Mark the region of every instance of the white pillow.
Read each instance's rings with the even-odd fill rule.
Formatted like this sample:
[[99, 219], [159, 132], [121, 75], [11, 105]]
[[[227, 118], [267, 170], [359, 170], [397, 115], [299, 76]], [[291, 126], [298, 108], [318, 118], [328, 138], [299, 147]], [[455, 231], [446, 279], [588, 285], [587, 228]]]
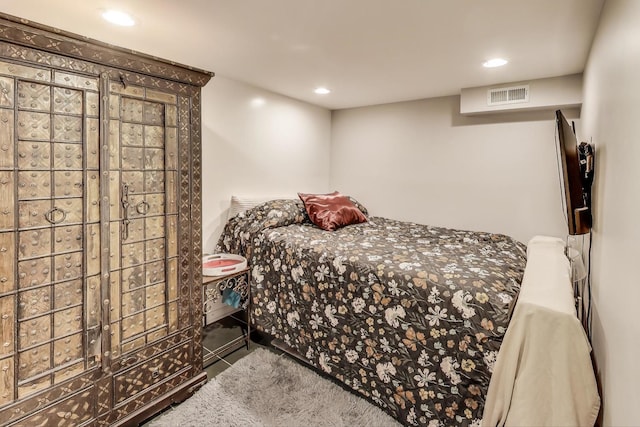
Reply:
[[296, 197], [286, 196], [268, 196], [250, 197], [246, 197], [232, 196], [227, 219], [228, 220], [240, 213], [245, 211], [258, 205], [266, 202], [271, 200], [280, 199], [296, 199]]

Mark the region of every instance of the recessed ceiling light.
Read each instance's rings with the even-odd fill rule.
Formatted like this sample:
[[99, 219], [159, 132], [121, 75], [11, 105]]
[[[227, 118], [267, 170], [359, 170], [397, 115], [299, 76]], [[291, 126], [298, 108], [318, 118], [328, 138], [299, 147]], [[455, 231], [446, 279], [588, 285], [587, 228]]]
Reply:
[[264, 98], [256, 97], [258, 98], [253, 98], [250, 102], [251, 106], [255, 108], [263, 106], [266, 102]]
[[483, 63], [483, 66], [487, 68], [493, 68], [502, 66], [507, 64], [508, 62], [507, 60], [500, 58], [494, 58], [489, 60], [488, 60]]
[[123, 12], [114, 10], [108, 10], [102, 13], [102, 17], [109, 22], [116, 25], [123, 26], [133, 26], [135, 23], [134, 19], [129, 15]]
[[331, 91], [328, 89], [324, 87], [319, 87], [314, 90], [314, 93], [321, 95], [325, 95], [330, 93]]

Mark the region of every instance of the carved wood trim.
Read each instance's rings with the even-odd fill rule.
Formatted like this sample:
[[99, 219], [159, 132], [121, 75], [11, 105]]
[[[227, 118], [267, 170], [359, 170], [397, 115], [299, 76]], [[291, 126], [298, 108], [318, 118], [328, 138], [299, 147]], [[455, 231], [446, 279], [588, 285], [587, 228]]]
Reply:
[[[192, 189], [191, 212], [191, 230], [193, 251], [191, 264], [192, 268], [192, 282], [197, 283], [202, 283], [202, 270], [201, 266], [202, 254], [202, 151], [201, 124], [201, 107], [200, 92], [192, 96], [192, 105], [191, 142], [192, 150], [191, 169], [192, 173], [191, 180]], [[192, 319], [194, 331], [194, 340], [193, 363], [196, 369], [202, 369], [203, 354], [202, 341], [202, 322], [198, 319], [202, 319], [202, 288], [191, 287], [192, 311], [193, 315]]]
[[190, 84], [197, 86], [204, 86], [214, 74], [210, 72], [112, 45], [89, 38], [16, 17], [8, 14], [0, 13], [0, 39], [19, 45], [36, 48], [49, 53], [59, 54], [100, 64], [107, 64], [112, 67]]
[[16, 45], [0, 40], [0, 57], [26, 62], [30, 63], [37, 67], [44, 67], [68, 70], [78, 73], [87, 74], [96, 77], [105, 72], [111, 80], [120, 81], [124, 79], [127, 83], [154, 88], [190, 96], [200, 91], [200, 87], [156, 77], [134, 73], [100, 64], [93, 63], [77, 59], [71, 59], [64, 56], [51, 53], [46, 53], [33, 48]]
[[178, 107], [179, 125], [178, 129], [179, 149], [179, 197], [178, 201], [180, 214], [178, 220], [178, 228], [184, 232], [179, 233], [178, 249], [179, 265], [179, 307], [178, 320], [179, 330], [191, 325], [191, 299], [190, 284], [194, 283], [191, 272], [192, 254], [194, 242], [192, 236], [191, 209], [191, 155], [192, 149], [190, 145], [191, 131], [191, 98], [180, 96], [178, 100]]
[[0, 411], [0, 425], [4, 425], [12, 421], [15, 421], [44, 407], [55, 402], [60, 401], [78, 391], [91, 386], [100, 377], [100, 370], [96, 369], [59, 384], [34, 395], [29, 398], [4, 407]]

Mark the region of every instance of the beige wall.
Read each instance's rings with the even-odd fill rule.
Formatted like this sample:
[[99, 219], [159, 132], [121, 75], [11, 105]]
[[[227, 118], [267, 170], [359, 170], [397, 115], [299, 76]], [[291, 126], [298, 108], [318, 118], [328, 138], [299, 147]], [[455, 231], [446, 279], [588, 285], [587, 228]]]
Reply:
[[314, 106], [222, 77], [214, 77], [203, 90], [202, 98], [203, 164], [203, 243], [205, 251], [212, 251], [226, 221], [230, 195], [252, 196], [291, 195], [295, 196], [297, 191], [311, 191], [324, 192], [328, 190], [331, 115], [329, 110]]
[[[323, 191], [337, 189], [360, 199], [374, 214], [437, 225], [506, 233], [526, 242], [534, 234], [565, 235], [566, 228], [557, 175], [552, 112], [513, 113], [496, 116], [466, 117], [458, 115], [459, 97], [447, 97], [330, 112], [216, 76], [203, 92], [204, 226], [205, 250], [211, 250], [224, 222], [230, 195], [295, 194], [296, 190]], [[640, 322], [636, 321], [640, 286], [634, 266], [638, 258], [640, 195], [640, 47], [640, 0], [607, 0], [584, 75], [584, 103], [579, 128], [580, 137], [591, 139], [597, 146], [596, 179], [594, 191], [593, 304], [593, 348], [603, 389], [604, 424], [608, 426], [638, 426], [635, 404], [640, 401]], [[250, 104], [259, 95], [266, 101], [261, 107]], [[566, 114], [573, 119], [579, 114], [574, 110]]]
[[[453, 96], [336, 111], [332, 112], [331, 188], [353, 195], [369, 208], [372, 214], [427, 224], [508, 234], [525, 243], [536, 234], [564, 236], [567, 232], [562, 208], [555, 149], [555, 125], [553, 111], [522, 112], [466, 117], [459, 114], [459, 97]], [[566, 110], [567, 117], [577, 117], [577, 110]]]
[[638, 318], [640, 295], [640, 282], [637, 271], [639, 257], [638, 244], [640, 240], [640, 12], [640, 0], [607, 0], [585, 72], [584, 101], [581, 125], [583, 135], [592, 138], [597, 150], [594, 203], [595, 207], [594, 245], [592, 258], [594, 299], [593, 333], [593, 347], [603, 388], [604, 406], [604, 424], [608, 426], [637, 426], [640, 422], [637, 405], [640, 401], [640, 324]]

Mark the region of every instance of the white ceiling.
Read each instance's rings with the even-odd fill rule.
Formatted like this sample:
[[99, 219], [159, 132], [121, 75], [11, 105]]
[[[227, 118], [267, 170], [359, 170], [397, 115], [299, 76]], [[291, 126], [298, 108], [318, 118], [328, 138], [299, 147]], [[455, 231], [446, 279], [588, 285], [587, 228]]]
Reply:
[[[0, 11], [120, 46], [212, 71], [217, 74], [331, 109], [336, 109], [456, 94], [463, 88], [578, 73], [583, 71], [598, 20], [603, 0], [59, 0], [0, 0]], [[139, 24], [130, 28], [116, 27], [101, 20], [100, 11], [107, 8], [118, 8], [133, 15]], [[480, 64], [491, 57], [505, 57], [511, 62], [505, 67], [485, 70]], [[318, 85], [332, 89], [332, 94], [320, 96], [312, 92]]]

